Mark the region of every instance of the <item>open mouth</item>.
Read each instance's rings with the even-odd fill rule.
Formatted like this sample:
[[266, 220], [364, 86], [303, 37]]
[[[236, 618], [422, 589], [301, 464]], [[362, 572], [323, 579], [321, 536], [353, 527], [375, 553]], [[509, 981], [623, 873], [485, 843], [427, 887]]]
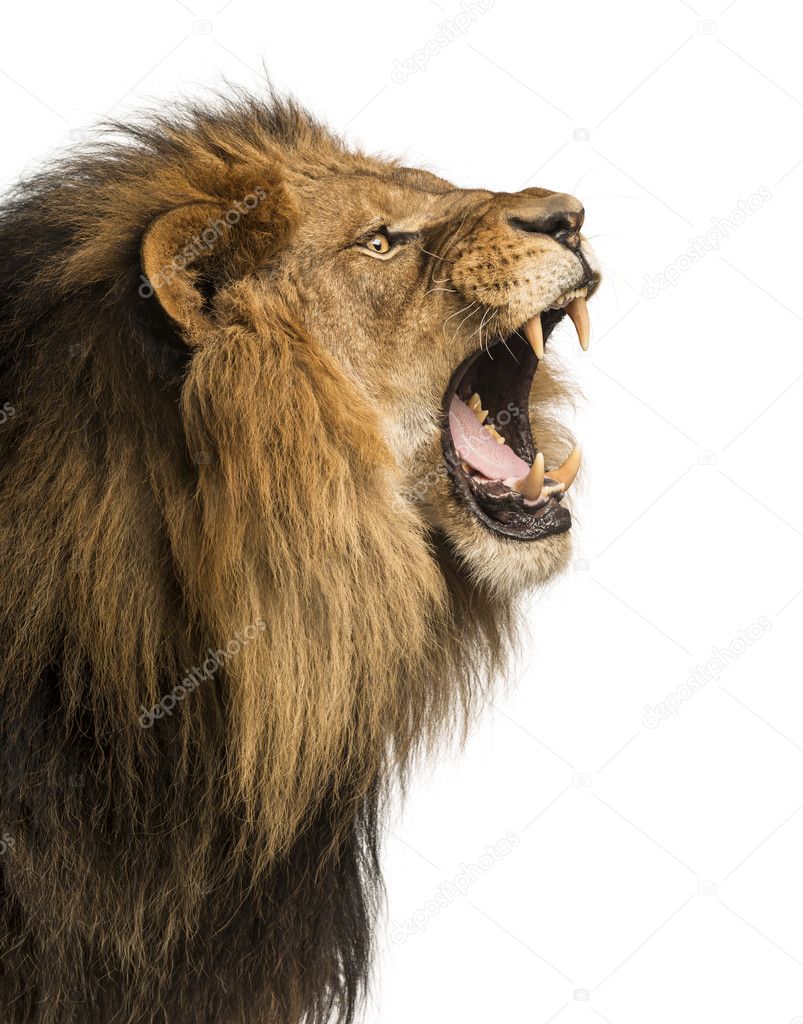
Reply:
[[543, 455], [538, 449], [529, 418], [529, 394], [538, 365], [544, 354], [544, 341], [564, 315], [569, 315], [576, 327], [581, 346], [587, 349], [589, 332], [586, 302], [587, 288], [579, 288], [561, 297], [551, 308], [531, 318], [520, 329], [472, 353], [454, 372], [444, 397], [442, 433], [443, 451], [457, 497], [486, 528], [512, 539], [530, 541], [567, 531], [571, 525], [570, 513], [560, 502], [577, 475], [580, 464], [579, 448], [574, 449], [562, 466], [546, 470]]

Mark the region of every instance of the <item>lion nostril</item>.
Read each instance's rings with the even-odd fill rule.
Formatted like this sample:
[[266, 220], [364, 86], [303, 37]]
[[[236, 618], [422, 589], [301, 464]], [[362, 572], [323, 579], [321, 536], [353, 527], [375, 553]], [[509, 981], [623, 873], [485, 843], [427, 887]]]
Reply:
[[556, 232], [552, 235], [556, 240], [565, 245], [571, 249], [579, 249], [580, 245], [580, 236], [578, 232], [573, 230], [568, 229]]
[[574, 248], [579, 244], [578, 230], [582, 222], [582, 214], [571, 212], [558, 211], [530, 218], [512, 216], [508, 217], [508, 224], [516, 230], [528, 233], [548, 234], [564, 244]]

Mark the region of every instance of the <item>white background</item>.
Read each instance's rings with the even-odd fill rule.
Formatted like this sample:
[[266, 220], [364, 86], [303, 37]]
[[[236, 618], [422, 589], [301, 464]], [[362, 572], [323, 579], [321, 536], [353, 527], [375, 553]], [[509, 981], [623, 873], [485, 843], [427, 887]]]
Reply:
[[[512, 191], [531, 183], [577, 194], [587, 205], [587, 229], [606, 269], [606, 282], [592, 305], [593, 345], [585, 356], [563, 327], [551, 349], [568, 359], [586, 397], [576, 419], [587, 457], [586, 487], [576, 503], [574, 570], [529, 608], [533, 637], [508, 698], [500, 696], [461, 756], [451, 754], [418, 781], [387, 837], [388, 916], [367, 1020], [375, 1024], [503, 1021], [629, 1024], [726, 1021], [730, 1024], [787, 1024], [803, 1014], [803, 728], [799, 662], [803, 520], [798, 450], [803, 371], [799, 193], [803, 182], [803, 80], [798, 9], [775, 0], [535, 3], [500, 0], [473, 9], [464, 32], [443, 46], [435, 33], [466, 10], [450, 0], [337, 4], [149, 0], [139, 3], [15, 3], [4, 6], [0, 56], [3, 139], [0, 175], [4, 183], [109, 112], [119, 116], [145, 100], [201, 92], [221, 76], [259, 89], [263, 59], [276, 83], [368, 149], [403, 154], [459, 183]], [[678, 693], [674, 715], [649, 729], [644, 710]], [[482, 871], [478, 860], [510, 832], [512, 848]], [[710, 680], [690, 697], [684, 687], [697, 666], [708, 667]], [[466, 879], [472, 882], [439, 910], [433, 901]], [[708, 249], [694, 264], [684, 258], [692, 237]], [[675, 285], [644, 287], [667, 273], [678, 275]]]

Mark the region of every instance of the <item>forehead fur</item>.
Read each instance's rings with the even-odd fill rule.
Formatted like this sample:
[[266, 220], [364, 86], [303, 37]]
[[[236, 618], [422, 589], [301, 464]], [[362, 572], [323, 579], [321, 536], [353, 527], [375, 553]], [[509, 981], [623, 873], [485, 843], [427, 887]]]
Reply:
[[[24, 181], [10, 196], [0, 216], [8, 222], [37, 208], [34, 232], [46, 240], [47, 260], [29, 262], [37, 285], [49, 294], [105, 280], [129, 267], [133, 248], [150, 222], [163, 211], [193, 201], [237, 202], [257, 187], [284, 181], [297, 196], [305, 196], [305, 184], [327, 180], [330, 201], [341, 201], [343, 240], [380, 212], [403, 228], [410, 208], [426, 209], [426, 197], [446, 194], [453, 186], [426, 170], [405, 167], [393, 159], [373, 157], [352, 147], [294, 102], [273, 95], [267, 103], [244, 93], [211, 105], [188, 104], [168, 114], [150, 113], [131, 123], [112, 123], [99, 130], [96, 140], [49, 166], [45, 171]], [[288, 217], [294, 212], [292, 200], [284, 193]]]

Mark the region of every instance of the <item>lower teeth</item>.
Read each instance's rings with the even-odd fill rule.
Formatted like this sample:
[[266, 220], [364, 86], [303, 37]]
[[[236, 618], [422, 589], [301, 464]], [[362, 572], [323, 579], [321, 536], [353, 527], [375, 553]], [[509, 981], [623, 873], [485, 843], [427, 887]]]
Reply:
[[[537, 453], [528, 474], [524, 478], [500, 481], [512, 491], [522, 494], [527, 505], [539, 507], [553, 495], [565, 493], [575, 480], [581, 464], [581, 453], [579, 444], [572, 451], [562, 465], [552, 470], [546, 470], [543, 453]], [[488, 410], [483, 409], [480, 395], [475, 391], [466, 404], [471, 408], [486, 432], [500, 444], [506, 444], [505, 438], [489, 423], [485, 422], [488, 415]], [[467, 475], [474, 476], [473, 469], [464, 461], [460, 463]]]

